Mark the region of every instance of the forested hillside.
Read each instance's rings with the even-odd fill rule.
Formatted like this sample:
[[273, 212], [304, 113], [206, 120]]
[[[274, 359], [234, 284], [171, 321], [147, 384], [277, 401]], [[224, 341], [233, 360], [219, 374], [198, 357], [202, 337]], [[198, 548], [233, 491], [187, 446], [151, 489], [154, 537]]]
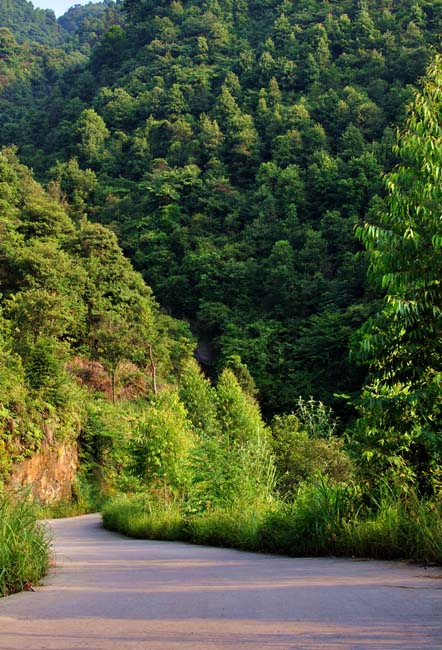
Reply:
[[[23, 0], [7, 0], [0, 9], [0, 509], [11, 510], [1, 491], [19, 461], [39, 450], [58, 454], [57, 442], [72, 441], [81, 461], [74, 486], [77, 512], [106, 504], [105, 525], [138, 536], [173, 538], [295, 554], [346, 554], [442, 562], [441, 334], [442, 330], [440, 183], [442, 164], [442, 0], [329, 0], [157, 0], [126, 0], [73, 7], [58, 20]], [[1, 594], [20, 587], [22, 582], [3, 579]]]
[[0, 285], [0, 478], [5, 479], [12, 464], [56, 439], [76, 441], [82, 432], [84, 438], [91, 409], [100, 413], [100, 393], [111, 401], [148, 396], [156, 390], [155, 381], [161, 387], [173, 381], [183, 359], [191, 353], [192, 345], [186, 327], [161, 314], [150, 290], [123, 256], [113, 233], [84, 219], [75, 224], [68, 216], [66, 203], [61, 201], [56, 187], [52, 185], [46, 193], [34, 179], [30, 171], [19, 163], [13, 150], [4, 150], [0, 155]]
[[69, 49], [79, 48], [83, 52], [89, 53], [91, 47], [95, 46], [104, 35], [112, 26], [120, 24], [124, 22], [124, 15], [120, 10], [121, 0], [105, 0], [98, 3], [90, 2], [86, 5], [75, 5], [68, 10], [65, 14], [58, 19], [58, 23], [68, 36], [66, 40]]
[[69, 200], [92, 219], [113, 226], [124, 249], [152, 287], [161, 304], [175, 316], [188, 319], [203, 345], [206, 364], [216, 371], [231, 354], [239, 354], [254, 375], [266, 413], [291, 409], [298, 395], [314, 395], [342, 411], [346, 400], [335, 395], [358, 393], [365, 374], [348, 361], [349, 340], [374, 308], [374, 296], [366, 291], [365, 264], [353, 231], [380, 202], [382, 172], [391, 168], [394, 126], [402, 121], [412, 86], [424, 72], [432, 47], [437, 47], [441, 30], [441, 3], [428, 1], [330, 2], [144, 2], [125, 0], [126, 25], [114, 25], [93, 50], [91, 58], [58, 74], [46, 97], [16, 105], [0, 128], [0, 142], [18, 144], [21, 155], [42, 180], [58, 182]]
[[[26, 137], [30, 128], [38, 122], [42, 104], [51, 93], [56, 85], [60, 76], [69, 70], [86, 65], [92, 48], [100, 37], [112, 26], [123, 22], [123, 17], [116, 4], [111, 1], [101, 4], [90, 3], [85, 7], [81, 6], [73, 7], [56, 22], [53, 12], [33, 8], [32, 4], [26, 0], [16, 0], [2, 3], [0, 9], [0, 100], [2, 143], [14, 144], [20, 142], [21, 146], [20, 154], [22, 159], [35, 156], [36, 143]], [[50, 38], [40, 29], [43, 17], [51, 27]], [[37, 137], [39, 141], [44, 141], [46, 134], [38, 130]]]
[[34, 8], [34, 5], [29, 0], [2, 0], [0, 7], [0, 26], [3, 28], [8, 28], [14, 35], [17, 42], [22, 43], [26, 41], [34, 42], [50, 46], [59, 46], [63, 41], [63, 31], [57, 23], [55, 15], [53, 11]]

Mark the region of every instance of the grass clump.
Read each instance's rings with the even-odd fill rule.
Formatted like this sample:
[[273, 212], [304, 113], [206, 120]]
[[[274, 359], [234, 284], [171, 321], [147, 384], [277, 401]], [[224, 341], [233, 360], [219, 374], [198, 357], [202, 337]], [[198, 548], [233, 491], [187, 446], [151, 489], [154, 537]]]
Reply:
[[262, 522], [269, 506], [265, 505], [255, 507], [245, 504], [236, 503], [228, 507], [215, 509], [190, 518], [188, 525], [188, 533], [189, 541], [198, 544], [236, 548], [251, 551], [261, 551], [260, 532]]
[[368, 557], [380, 559], [402, 559], [431, 564], [442, 564], [442, 506], [438, 498], [422, 499], [413, 491], [406, 494], [398, 494], [385, 487], [372, 507], [365, 512], [343, 523], [342, 532], [343, 543], [348, 552], [359, 557]]
[[293, 556], [309, 556], [342, 555], [344, 549], [342, 536], [343, 522], [352, 520], [357, 496], [350, 486], [339, 484], [332, 484], [323, 479], [314, 484], [304, 484], [300, 486], [297, 494], [293, 501], [279, 501], [267, 515], [260, 528], [260, 548], [268, 552], [285, 554]]
[[34, 508], [25, 498], [5, 495], [0, 495], [0, 596], [5, 596], [22, 590], [38, 583], [47, 571], [49, 564], [49, 552], [50, 544], [46, 529], [43, 524], [38, 522]]
[[150, 498], [146, 495], [139, 495], [132, 498], [126, 496], [118, 497], [104, 506], [102, 514], [104, 527], [128, 535], [135, 538], [165, 540], [178, 540], [183, 541], [187, 539], [185, 519], [177, 505], [173, 502], [161, 504], [154, 498]]

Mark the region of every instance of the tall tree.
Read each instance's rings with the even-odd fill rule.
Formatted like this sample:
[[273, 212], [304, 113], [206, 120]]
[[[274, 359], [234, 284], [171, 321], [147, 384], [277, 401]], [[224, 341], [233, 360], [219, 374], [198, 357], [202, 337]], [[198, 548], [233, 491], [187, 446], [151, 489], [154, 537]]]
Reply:
[[442, 191], [442, 58], [439, 54], [430, 65], [421, 89], [410, 104], [405, 129], [397, 134], [396, 153], [400, 162], [386, 178], [387, 209], [382, 212], [378, 224], [369, 223], [359, 230], [359, 235], [369, 251], [371, 276], [386, 292], [383, 310], [362, 330], [361, 353], [371, 364], [372, 382], [367, 388], [359, 426], [366, 459], [378, 462], [382, 468], [395, 467], [401, 477], [418, 478], [422, 483], [434, 485], [440, 481], [437, 466], [442, 457], [442, 398], [440, 387], [442, 380], [442, 229], [441, 213]]

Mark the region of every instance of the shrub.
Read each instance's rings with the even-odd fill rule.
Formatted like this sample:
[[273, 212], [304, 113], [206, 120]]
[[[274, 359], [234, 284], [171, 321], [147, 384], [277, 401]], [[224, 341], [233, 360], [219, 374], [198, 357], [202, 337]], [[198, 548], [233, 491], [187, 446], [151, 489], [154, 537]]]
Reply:
[[152, 488], [156, 489], [160, 486], [176, 494], [185, 494], [191, 480], [191, 470], [189, 460], [190, 453], [195, 444], [195, 437], [187, 417], [186, 411], [175, 392], [162, 392], [157, 401], [149, 405], [145, 410], [137, 425], [129, 444], [129, 451], [131, 458], [131, 465], [130, 470], [139, 478], [146, 488]]
[[255, 441], [266, 436], [266, 429], [260, 411], [258, 404], [251, 396], [244, 392], [234, 374], [232, 370], [226, 369], [221, 373], [217, 386], [217, 406], [218, 420], [220, 424], [220, 429], [225, 438], [230, 441], [245, 442]]
[[283, 416], [276, 416], [272, 423], [272, 448], [274, 453], [277, 472], [277, 489], [282, 496], [293, 498], [300, 484], [306, 481], [310, 482], [319, 474], [337, 482], [343, 482], [351, 480], [353, 473], [353, 465], [349, 457], [344, 451], [342, 439], [331, 437], [326, 438], [309, 436], [298, 416], [292, 414]]
[[179, 389], [179, 396], [187, 411], [190, 420], [196, 432], [200, 435], [208, 435], [215, 434], [219, 426], [217, 421], [215, 392], [210, 383], [202, 374], [196, 361], [192, 358], [184, 366], [180, 380]]
[[228, 508], [239, 502], [246, 503], [251, 507], [255, 504], [272, 498], [275, 482], [275, 471], [273, 458], [266, 438], [259, 438], [249, 441], [229, 441], [220, 436], [214, 437], [205, 436], [200, 439], [191, 456], [192, 472], [192, 482], [189, 488], [186, 510], [190, 514], [218, 508]]
[[316, 400], [311, 397], [307, 400], [303, 399], [300, 395], [297, 402], [296, 415], [302, 427], [308, 434], [312, 438], [325, 438], [330, 439], [332, 435], [336, 432], [337, 426], [337, 422], [333, 415], [332, 410], [320, 401]]

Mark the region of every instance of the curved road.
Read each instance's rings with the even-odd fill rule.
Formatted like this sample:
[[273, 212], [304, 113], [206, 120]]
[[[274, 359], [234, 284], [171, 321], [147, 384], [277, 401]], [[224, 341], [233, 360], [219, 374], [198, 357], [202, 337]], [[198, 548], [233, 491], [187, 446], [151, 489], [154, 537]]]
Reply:
[[167, 542], [150, 542], [128, 539], [101, 529], [99, 515], [87, 515], [77, 518], [50, 522], [55, 534], [56, 566], [36, 591], [19, 594], [0, 600], [0, 650], [7, 650], [142, 650], [288, 650], [399, 649], [403, 650], [442, 649], [442, 570], [389, 562], [325, 559], [294, 559]]

